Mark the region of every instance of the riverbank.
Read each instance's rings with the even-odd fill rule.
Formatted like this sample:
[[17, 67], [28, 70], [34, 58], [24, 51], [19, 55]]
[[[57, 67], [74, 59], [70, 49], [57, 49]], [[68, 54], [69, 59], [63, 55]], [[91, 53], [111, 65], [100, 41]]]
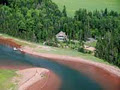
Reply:
[[[85, 74], [89, 76], [87, 77], [90, 77], [100, 83], [102, 86], [103, 87], [108, 90], [119, 90], [120, 88], [120, 69], [116, 67], [108, 65], [101, 63], [95, 62], [88, 60], [83, 59], [79, 57], [74, 57], [62, 55], [49, 54], [36, 52], [34, 49], [35, 49], [34, 47], [24, 46], [21, 47], [22, 52], [26, 53], [39, 57], [45, 58], [56, 61], [57, 62], [61, 63], [70, 67], [71, 68], [72, 68], [84, 73]], [[48, 90], [47, 88], [46, 90]]]
[[0, 36], [0, 44], [10, 45], [12, 47], [21, 48], [21, 45], [17, 44], [16, 43], [13, 39], [9, 38], [5, 38]]
[[[85, 74], [89, 77], [95, 80], [96, 80], [96, 82], [100, 83], [102, 86], [103, 87], [108, 90], [119, 90], [120, 88], [120, 69], [113, 66], [108, 65], [101, 63], [99, 63], [87, 60], [77, 57], [66, 56], [60, 55], [49, 54], [41, 53], [34, 52], [34, 48], [29, 47], [25, 46], [27, 47], [22, 47], [22, 51], [25, 53], [31, 54], [31, 55], [39, 57], [46, 58], [50, 60], [51, 60], [61, 63], [70, 67], [84, 73]], [[113, 83], [110, 83], [111, 82]]]
[[[36, 89], [34, 90], [39, 90], [35, 88], [40, 88], [40, 89], [44, 87], [46, 83], [47, 83], [50, 76], [50, 71], [46, 69], [42, 68], [29, 68], [27, 69], [17, 71], [17, 75], [18, 75], [20, 76], [14, 77], [13, 82], [14, 80], [14, 83], [18, 84], [18, 90], [30, 90]], [[34, 84], [39, 81], [42, 81], [38, 84], [41, 86], [35, 87], [34, 88], [32, 86], [37, 84]], [[30, 89], [32, 88], [34, 89]]]

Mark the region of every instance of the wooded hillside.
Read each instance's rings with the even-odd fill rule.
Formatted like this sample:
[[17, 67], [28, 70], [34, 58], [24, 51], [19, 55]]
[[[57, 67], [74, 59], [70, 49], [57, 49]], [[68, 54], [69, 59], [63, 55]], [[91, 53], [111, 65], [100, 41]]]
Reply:
[[66, 10], [66, 8], [64, 5], [62, 12], [58, 9], [58, 6], [50, 0], [2, 0], [0, 3], [1, 3], [0, 8], [0, 32], [8, 34], [12, 36], [35, 42], [54, 41], [55, 41], [55, 36], [58, 32], [63, 31], [67, 34], [69, 41], [72, 40], [76, 40], [80, 42], [86, 41], [90, 37], [94, 38], [98, 40], [96, 48], [96, 52], [95, 55], [119, 66], [120, 66], [120, 14], [114, 11], [109, 11], [106, 9], [101, 11], [97, 11], [97, 10], [92, 12], [85, 9], [79, 9], [75, 14], [74, 18], [68, 17]]

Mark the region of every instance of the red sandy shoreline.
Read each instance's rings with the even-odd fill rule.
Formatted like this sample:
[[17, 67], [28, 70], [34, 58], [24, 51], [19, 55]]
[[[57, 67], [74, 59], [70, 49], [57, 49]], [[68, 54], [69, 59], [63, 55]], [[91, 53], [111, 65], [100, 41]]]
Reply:
[[9, 45], [12, 47], [21, 48], [21, 45], [20, 45], [13, 41], [15, 40], [12, 39], [4, 38], [0, 36], [0, 44]]
[[57, 75], [51, 71], [49, 72], [50, 74], [48, 75], [50, 75], [48, 79], [46, 80], [44, 79], [40, 80], [29, 87], [28, 88], [27, 90], [59, 90], [59, 89], [61, 82], [61, 81]]
[[[28, 54], [34, 55], [34, 56], [41, 57], [41, 58], [46, 58], [50, 60], [52, 60], [68, 66], [79, 71], [84, 73], [85, 74], [92, 78], [92, 79], [96, 80], [98, 83], [100, 83], [100, 85], [102, 85], [102, 87], [104, 87], [105, 90], [120, 90], [120, 69], [119, 69], [115, 67], [114, 66], [106, 65], [107, 64], [97, 63], [97, 62], [89, 61], [89, 60], [84, 60], [84, 59], [78, 57], [62, 56], [61, 55], [54, 55], [54, 54], [43, 54], [43, 53], [39, 53], [32, 51], [30, 47], [24, 47], [22, 48], [23, 52], [28, 53]], [[59, 79], [57, 77], [56, 80], [54, 81], [54, 78], [52, 78], [57, 76], [54, 76], [55, 74], [53, 74], [53, 77], [50, 78], [49, 82], [47, 83], [47, 86], [45, 87], [46, 89], [42, 89], [42, 90], [57, 90], [52, 88], [52, 89], [47, 88], [50, 85], [50, 87], [54, 87], [55, 86], [54, 83], [57, 85], [58, 87], [60, 83], [56, 83], [56, 80], [58, 80], [57, 82], [59, 82]], [[34, 88], [34, 90], [39, 90], [37, 89], [39, 85], [39, 82], [36, 83], [36, 85], [34, 84], [30, 87], [31, 89], [30, 90], [33, 90], [32, 88], [34, 87], [36, 87], [36, 89]], [[51, 85], [51, 80], [52, 82], [55, 82]]]
[[17, 74], [21, 76], [17, 77], [14, 77], [13, 80], [14, 84], [16, 81], [18, 85], [18, 90], [58, 90], [60, 84], [59, 77], [56, 76], [53, 72], [48, 70], [49, 69], [39, 68], [30, 68], [26, 69], [17, 71]]

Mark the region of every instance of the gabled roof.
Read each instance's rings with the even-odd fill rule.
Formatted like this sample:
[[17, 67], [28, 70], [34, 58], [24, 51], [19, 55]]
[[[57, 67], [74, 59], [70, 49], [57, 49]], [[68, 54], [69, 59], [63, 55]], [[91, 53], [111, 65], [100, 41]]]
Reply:
[[87, 41], [93, 42], [97, 40], [93, 38], [87, 38]]
[[61, 31], [55, 36], [62, 36], [66, 37], [66, 36], [65, 32]]

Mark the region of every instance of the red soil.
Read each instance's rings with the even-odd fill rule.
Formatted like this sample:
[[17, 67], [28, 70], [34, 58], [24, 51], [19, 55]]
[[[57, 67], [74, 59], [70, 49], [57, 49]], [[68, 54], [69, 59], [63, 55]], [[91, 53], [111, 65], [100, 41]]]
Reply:
[[0, 37], [0, 44], [9, 45], [12, 47], [20, 48], [22, 46], [20, 45], [16, 43], [15, 43], [13, 39], [11, 39]]
[[30, 69], [26, 69], [17, 71], [17, 74], [21, 76], [19, 77], [15, 77], [13, 80], [16, 82], [18, 82], [18, 90], [58, 90], [59, 88], [60, 82], [59, 77], [56, 76], [53, 72], [43, 68], [28, 68]]
[[51, 71], [50, 70], [49, 78], [47, 79], [43, 79], [37, 82], [28, 88], [27, 90], [59, 90], [59, 89], [61, 82], [61, 81], [57, 75]]

